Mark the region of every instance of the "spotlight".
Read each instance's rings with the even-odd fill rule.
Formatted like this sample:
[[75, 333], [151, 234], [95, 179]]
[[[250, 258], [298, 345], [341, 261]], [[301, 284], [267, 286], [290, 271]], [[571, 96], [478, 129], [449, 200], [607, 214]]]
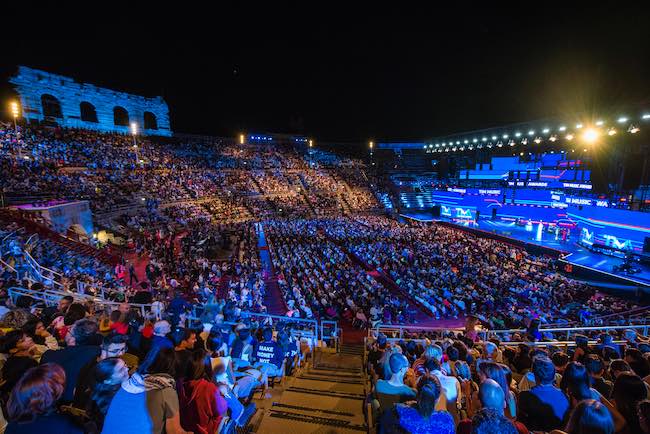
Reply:
[[521, 135], [521, 133], [520, 132], [516, 132], [515, 135], [515, 137], [520, 137]]
[[576, 128], [579, 129], [581, 129], [583, 126], [583, 124], [579, 123], [577, 125], [576, 123]]
[[480, 139], [484, 142], [488, 141], [487, 140], [487, 138], [486, 137], [482, 137], [482, 139]]
[[633, 134], [634, 134], [640, 131], [640, 128], [632, 124], [631, 124], [628, 129], [627, 131]]
[[505, 139], [507, 139], [509, 137], [508, 134], [503, 134], [502, 138]]
[[600, 120], [599, 120], [594, 124], [597, 126], [602, 126], [604, 123], [604, 121]]
[[524, 145], [527, 145], [528, 144], [528, 140], [529, 139], [525, 138], [520, 142]]
[[528, 133], [528, 135], [533, 136], [535, 133], [535, 131], [533, 130], [529, 130]]
[[623, 116], [624, 117], [619, 117], [617, 121], [619, 123], [623, 123], [627, 122], [628, 118]]
[[643, 119], [645, 120], [650, 119], [650, 114], [643, 114], [642, 116], [642, 120]]
[[554, 135], [549, 138], [549, 139], [551, 142], [555, 142], [557, 140], [557, 136]]
[[535, 143], [538, 144], [542, 142], [542, 141], [541, 137], [536, 137], [534, 140]]
[[574, 135], [570, 133], [566, 135], [566, 140], [571, 141], [574, 137]]
[[548, 128], [544, 128], [543, 131], [544, 135], [545, 134], [549, 133], [550, 129]]
[[560, 131], [562, 132], [566, 130], [566, 127], [564, 126], [560, 126], [559, 128], [559, 132]]
[[583, 134], [583, 138], [585, 142], [590, 143], [592, 143], [596, 141], [599, 135], [599, 132], [595, 129], [591, 128], [587, 128]]
[[492, 140], [496, 140], [497, 138], [497, 136], [493, 135], [492, 138]]
[[607, 133], [609, 136], [613, 136], [613, 135], [617, 134], [617, 132], [615, 128], [610, 128]]

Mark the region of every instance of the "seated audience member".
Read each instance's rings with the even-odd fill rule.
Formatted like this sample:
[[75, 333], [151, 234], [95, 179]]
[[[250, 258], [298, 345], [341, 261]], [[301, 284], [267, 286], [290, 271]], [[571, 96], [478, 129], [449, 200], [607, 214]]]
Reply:
[[600, 400], [600, 394], [594, 389], [590, 387], [590, 380], [585, 366], [579, 362], [572, 362], [567, 365], [560, 383], [560, 388], [571, 401], [571, 407], [574, 407], [579, 402], [586, 399]]
[[42, 355], [41, 363], [55, 363], [63, 367], [66, 373], [67, 382], [65, 391], [61, 399], [64, 402], [71, 402], [74, 397], [74, 392], [79, 376], [80, 372], [87, 364], [95, 362], [101, 353], [99, 344], [101, 336], [97, 334], [98, 326], [94, 320], [88, 319], [83, 319], [74, 323], [70, 333], [73, 339], [68, 342], [68, 347], [58, 350], [48, 350]]
[[138, 434], [188, 434], [180, 425], [179, 403], [174, 376], [175, 371], [175, 351], [169, 347], [159, 351], [156, 358], [146, 371], [139, 371], [132, 375], [130, 379], [122, 384], [109, 406], [104, 422], [103, 433]]
[[517, 434], [518, 432], [513, 423], [499, 412], [489, 408], [482, 409], [473, 416], [471, 422], [472, 426], [471, 431], [472, 434]]
[[[253, 352], [254, 367], [262, 372], [262, 381], [264, 385], [265, 391], [268, 389], [268, 377], [275, 377], [283, 375], [282, 368], [284, 357], [282, 349], [278, 343], [273, 340], [273, 331], [270, 327], [263, 330], [263, 337], [264, 341], [256, 345]], [[266, 397], [270, 398], [270, 394]]]
[[178, 389], [180, 412], [180, 420], [182, 428], [196, 434], [211, 434], [216, 432], [221, 420], [227, 413], [228, 406], [213, 379], [210, 359], [202, 349], [192, 353], [186, 372], [183, 376], [184, 380]]
[[252, 366], [252, 355], [255, 345], [255, 339], [251, 336], [250, 329], [246, 328], [240, 328], [237, 333], [237, 337], [232, 344], [231, 353], [232, 360], [234, 369], [238, 369], [242, 367]]
[[587, 399], [578, 403], [571, 413], [566, 427], [564, 431], [558, 430], [553, 430], [550, 434], [614, 434], [615, 431], [613, 419], [607, 407], [597, 400]]
[[458, 413], [458, 404], [462, 397], [460, 382], [454, 377], [443, 374], [438, 361], [437, 361], [435, 357], [426, 362], [424, 366], [430, 374], [438, 378], [442, 391], [441, 399], [438, 401], [436, 409], [438, 410], [447, 411], [451, 414], [455, 422], [457, 422], [459, 418]]
[[53, 433], [60, 434], [82, 434], [83, 430], [74, 425], [67, 417], [57, 412], [57, 402], [64, 392], [66, 379], [65, 372], [60, 366], [50, 363], [46, 363], [39, 366], [29, 369], [13, 388], [7, 406], [7, 415], [9, 423], [4, 434], [28, 434]]
[[622, 372], [616, 378], [612, 392], [612, 402], [617, 410], [625, 420], [624, 433], [634, 433], [641, 432], [641, 428], [639, 422], [637, 407], [640, 402], [647, 399], [648, 395], [646, 385], [640, 377], [631, 372]]
[[416, 397], [416, 391], [404, 384], [404, 376], [409, 367], [408, 361], [404, 355], [397, 353], [393, 353], [390, 357], [389, 361], [391, 376], [389, 380], [385, 380], [381, 379], [376, 382], [375, 389], [375, 394], [378, 400], [379, 405], [382, 411], [390, 408], [394, 402], [402, 402]]
[[637, 406], [637, 415], [639, 419], [639, 424], [641, 429], [644, 434], [650, 434], [650, 400], [647, 399], [640, 402]]
[[650, 374], [650, 363], [637, 348], [628, 348], [625, 352], [625, 361], [629, 364], [632, 369], [632, 371], [640, 377], [644, 378]]
[[611, 381], [607, 380], [603, 377], [605, 372], [605, 366], [602, 360], [596, 354], [591, 354], [586, 357], [585, 366], [589, 375], [592, 387], [600, 393], [604, 397], [608, 399], [610, 398], [613, 385]]
[[438, 433], [443, 434], [447, 433], [451, 434], [455, 433], [455, 427], [454, 422], [450, 414], [445, 411], [435, 411], [436, 404], [441, 396], [441, 387], [440, 382], [436, 376], [425, 376], [420, 379], [416, 396], [416, 401], [402, 404], [395, 404], [392, 408], [384, 412], [379, 428], [379, 433], [407, 432], [410, 433]]
[[519, 401], [519, 411], [518, 418], [529, 430], [537, 430], [548, 431], [562, 427], [564, 419], [569, 408], [569, 401], [559, 388], [554, 386], [553, 382], [555, 378], [555, 368], [549, 357], [537, 356], [533, 361], [532, 369], [536, 380], [536, 386], [529, 391], [520, 392]]
[[[502, 386], [492, 379], [485, 379], [481, 384], [479, 388], [479, 392], [478, 396], [481, 407], [477, 413], [479, 413], [485, 409], [489, 409], [503, 416], [504, 416], [505, 402], [505, 396]], [[474, 427], [473, 420], [467, 419], [462, 421], [458, 424], [457, 431], [458, 434], [471, 434]], [[512, 424], [518, 433], [525, 434], [529, 432], [524, 425], [519, 422], [512, 422]]]

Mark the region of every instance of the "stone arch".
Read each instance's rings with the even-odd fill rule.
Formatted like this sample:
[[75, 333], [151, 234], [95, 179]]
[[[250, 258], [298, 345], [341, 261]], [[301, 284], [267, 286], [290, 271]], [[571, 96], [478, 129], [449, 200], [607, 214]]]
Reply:
[[147, 130], [158, 130], [157, 119], [155, 115], [155, 114], [151, 112], [145, 111], [144, 114], [144, 129]]
[[119, 126], [129, 126], [129, 115], [127, 110], [123, 107], [119, 106], [115, 106], [113, 109], [114, 117], [114, 125]]
[[41, 97], [42, 109], [44, 117], [63, 118], [61, 106], [60, 102], [57, 98], [52, 95], [48, 94], [42, 94]]
[[80, 114], [81, 120], [89, 122], [98, 123], [97, 113], [94, 105], [86, 101], [80, 102]]

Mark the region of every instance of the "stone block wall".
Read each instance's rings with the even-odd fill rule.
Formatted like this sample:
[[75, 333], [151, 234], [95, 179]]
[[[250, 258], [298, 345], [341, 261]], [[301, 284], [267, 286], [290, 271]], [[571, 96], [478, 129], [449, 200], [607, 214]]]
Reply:
[[[85, 83], [78, 83], [71, 78], [23, 66], [20, 66], [16, 75], [10, 79], [20, 97], [20, 103], [22, 114], [27, 121], [34, 120], [41, 122], [46, 121], [53, 122], [66, 127], [90, 129], [109, 132], [130, 133], [130, 126], [114, 125], [114, 107], [122, 107], [128, 112], [129, 123], [134, 122], [138, 124], [138, 134], [172, 136], [170, 125], [168, 106], [162, 97], [149, 98], [108, 89]], [[43, 112], [42, 95], [51, 95], [60, 103], [62, 118], [46, 117]], [[97, 116], [97, 122], [82, 120], [80, 106], [81, 102], [88, 102], [94, 106]], [[144, 129], [144, 112], [151, 112], [155, 117], [158, 129]]]

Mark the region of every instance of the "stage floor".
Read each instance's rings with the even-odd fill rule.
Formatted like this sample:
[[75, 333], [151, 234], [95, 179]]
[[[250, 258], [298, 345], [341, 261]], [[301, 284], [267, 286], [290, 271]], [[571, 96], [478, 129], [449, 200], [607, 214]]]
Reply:
[[[556, 239], [553, 233], [542, 232], [541, 240], [536, 240], [536, 226], [530, 232], [524, 227], [518, 226], [513, 223], [500, 222], [489, 220], [479, 220], [478, 224], [471, 223], [471, 228], [478, 229], [523, 241], [562, 251], [567, 254], [564, 259], [570, 263], [590, 268], [630, 280], [630, 284], [650, 285], [650, 267], [635, 263], [636, 267], [640, 268], [642, 272], [631, 275], [613, 271], [613, 266], [623, 264], [622, 258], [591, 252], [577, 244], [575, 238], [565, 242]], [[425, 221], [434, 221], [432, 213], [420, 212], [403, 213], [403, 216]], [[436, 220], [449, 221], [445, 219], [434, 219]]]

